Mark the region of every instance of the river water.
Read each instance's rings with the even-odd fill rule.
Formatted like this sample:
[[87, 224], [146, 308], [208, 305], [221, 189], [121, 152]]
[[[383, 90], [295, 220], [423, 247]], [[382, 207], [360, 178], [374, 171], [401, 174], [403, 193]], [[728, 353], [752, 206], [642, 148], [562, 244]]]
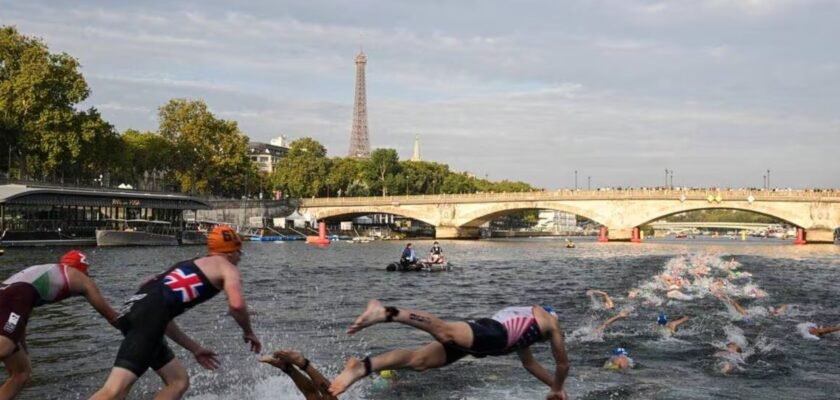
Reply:
[[[350, 338], [343, 332], [371, 297], [392, 305], [427, 310], [446, 319], [483, 318], [508, 305], [553, 304], [565, 329], [572, 368], [566, 386], [572, 399], [674, 399], [835, 398], [840, 391], [839, 334], [816, 340], [802, 333], [802, 323], [840, 324], [839, 245], [796, 246], [782, 241], [650, 241], [643, 244], [579, 242], [576, 249], [566, 249], [559, 240], [544, 239], [441, 242], [455, 269], [441, 273], [385, 273], [384, 266], [395, 259], [406, 242], [337, 243], [322, 249], [299, 243], [247, 243], [241, 267], [244, 287], [256, 330], [266, 349], [291, 348], [302, 351], [331, 378], [337, 374], [347, 357], [379, 353], [391, 349], [424, 345], [432, 339], [425, 333], [393, 323], [371, 327]], [[84, 399], [105, 381], [122, 337], [78, 297], [36, 309], [27, 331], [35, 377], [20, 399]], [[292, 383], [277, 370], [257, 363], [241, 341], [241, 332], [227, 313], [222, 295], [177, 318], [184, 331], [221, 355], [222, 367], [214, 372], [206, 371], [173, 343], [173, 348], [189, 369], [193, 384], [186, 398], [196, 400], [258, 399], [299, 399]], [[361, 380], [342, 399], [543, 399], [548, 389], [522, 369], [515, 355], [480, 359], [466, 358], [448, 367], [423, 373], [400, 370], [392, 380], [376, 378]], [[130, 296], [142, 281], [179, 260], [202, 255], [202, 247], [88, 249], [92, 276], [115, 307]], [[703, 290], [687, 291], [693, 300], [668, 300], [654, 288], [657, 275], [667, 268], [704, 264], [711, 267], [710, 276], [723, 276], [718, 267], [734, 259], [741, 277], [733, 280], [731, 291], [747, 288], [747, 295], [737, 299], [750, 311], [746, 318]], [[67, 249], [11, 249], [0, 260], [0, 275], [5, 277], [28, 265], [53, 262]], [[592, 328], [615, 313], [585, 294], [588, 288], [603, 289], [615, 297], [616, 309], [632, 310], [629, 318], [613, 324], [601, 335], [593, 334]], [[723, 375], [716, 371], [722, 360], [714, 355], [730, 340], [742, 345], [745, 352], [734, 373]], [[613, 348], [620, 346], [628, 349], [636, 367], [619, 373], [601, 368]], [[660, 310], [673, 318], [687, 314], [691, 319], [671, 338], [652, 329]], [[149, 399], [161, 383], [151, 371], [140, 379], [130, 398]], [[537, 344], [533, 352], [544, 365], [554, 368], [547, 344]], [[649, 286], [642, 299], [626, 299], [628, 289]], [[780, 317], [766, 313], [766, 306], [791, 305]], [[432, 245], [430, 240], [415, 242], [420, 251]], [[763, 291], [768, 296], [754, 299], [749, 294]]]

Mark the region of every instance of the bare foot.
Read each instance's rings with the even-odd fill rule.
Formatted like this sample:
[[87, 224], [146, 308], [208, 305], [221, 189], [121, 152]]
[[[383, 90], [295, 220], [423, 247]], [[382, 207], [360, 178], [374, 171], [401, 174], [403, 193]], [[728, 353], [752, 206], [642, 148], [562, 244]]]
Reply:
[[386, 312], [384, 306], [377, 300], [370, 300], [365, 311], [357, 318], [347, 331], [348, 334], [351, 335], [369, 326], [385, 321], [386, 317]]
[[344, 369], [332, 382], [328, 390], [333, 396], [337, 396], [345, 391], [354, 383], [363, 377], [365, 372], [364, 364], [358, 358], [350, 358], [347, 362]]

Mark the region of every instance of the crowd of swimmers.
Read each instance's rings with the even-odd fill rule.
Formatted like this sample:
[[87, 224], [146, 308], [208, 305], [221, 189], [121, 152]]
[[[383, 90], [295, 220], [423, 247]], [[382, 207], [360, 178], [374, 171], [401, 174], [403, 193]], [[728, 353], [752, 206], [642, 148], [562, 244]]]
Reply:
[[[74, 250], [63, 255], [58, 263], [31, 266], [5, 279], [0, 290], [0, 359], [5, 365], [8, 378], [0, 388], [0, 400], [14, 398], [32, 376], [32, 370], [25, 338], [27, 324], [33, 308], [79, 295], [125, 337], [117, 350], [113, 367], [101, 388], [90, 399], [125, 399], [138, 378], [151, 368], [164, 383], [154, 399], [180, 399], [190, 386], [187, 369], [169, 347], [166, 337], [191, 353], [199, 365], [211, 371], [221, 366], [217, 354], [204, 347], [176, 324], [175, 317], [222, 292], [226, 294], [230, 315], [242, 330], [242, 337], [249, 350], [259, 355], [263, 346], [252, 327], [240, 280], [241, 239], [231, 227], [217, 226], [208, 235], [208, 255], [179, 262], [140, 285], [117, 312], [102, 295], [88, 273], [89, 264], [84, 253]], [[368, 375], [402, 369], [421, 371], [447, 366], [467, 356], [479, 358], [516, 353], [523, 368], [548, 387], [547, 400], [566, 399], [565, 381], [570, 369], [564, 333], [557, 315], [551, 306], [543, 305], [504, 308], [490, 317], [463, 321], [445, 321], [428, 312], [386, 305], [371, 299], [366, 308], [346, 331], [351, 335], [380, 323], [397, 323], [426, 332], [434, 339], [419, 348], [395, 350], [364, 358], [350, 358], [341, 372], [331, 382], [301, 353], [291, 350], [280, 350], [259, 356], [258, 360], [278, 368], [290, 378], [307, 399], [335, 399], [355, 383]], [[688, 301], [710, 295], [718, 298], [738, 315], [748, 316], [752, 311], [743, 307], [735, 298], [762, 298], [768, 294], [750, 282], [748, 273], [738, 271], [739, 264], [697, 256], [688, 262], [670, 262], [662, 273], [627, 293], [625, 307], [590, 332], [599, 336], [612, 324], [631, 316], [633, 307], [662, 307], [666, 301]], [[719, 367], [720, 373], [729, 373], [740, 367], [744, 344], [728, 341], [714, 356], [722, 360]], [[612, 370], [632, 369], [634, 362], [626, 348], [620, 347], [612, 351], [603, 367]], [[670, 321], [665, 312], [660, 312], [654, 327], [664, 335], [675, 335], [680, 326], [690, 321], [688, 315]], [[541, 365], [531, 351], [532, 344], [548, 342], [554, 365], [552, 370]], [[607, 310], [615, 309], [617, 303], [604, 291], [592, 290], [587, 293]], [[810, 326], [809, 335], [820, 336], [839, 331], [840, 327]], [[765, 315], [778, 315], [785, 312], [786, 306], [762, 308]]]

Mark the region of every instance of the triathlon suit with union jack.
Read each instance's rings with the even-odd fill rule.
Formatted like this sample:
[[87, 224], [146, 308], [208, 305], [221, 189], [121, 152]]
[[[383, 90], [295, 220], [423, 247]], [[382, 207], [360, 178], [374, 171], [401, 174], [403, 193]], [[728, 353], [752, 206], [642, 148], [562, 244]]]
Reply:
[[175, 357], [164, 338], [166, 326], [173, 319], [187, 310], [213, 297], [220, 292], [196, 265], [192, 259], [180, 262], [143, 284], [136, 294], [127, 301], [120, 312], [117, 324], [125, 336], [116, 359], [115, 366], [127, 369], [139, 377], [149, 368], [159, 370]]
[[496, 356], [508, 354], [528, 347], [544, 338], [533, 314], [533, 307], [508, 307], [498, 312], [491, 318], [483, 318], [467, 322], [472, 329], [473, 337], [473, 345], [467, 349], [452, 343], [443, 343], [446, 354], [446, 364], [449, 364], [467, 355], [471, 355], [475, 357]]

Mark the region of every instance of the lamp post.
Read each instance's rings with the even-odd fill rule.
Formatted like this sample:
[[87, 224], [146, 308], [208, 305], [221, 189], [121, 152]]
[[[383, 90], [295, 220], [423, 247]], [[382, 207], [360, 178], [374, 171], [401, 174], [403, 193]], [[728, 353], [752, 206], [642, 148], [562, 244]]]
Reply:
[[587, 176], [587, 190], [590, 191], [591, 189], [591, 176]]
[[667, 169], [665, 169], [665, 188], [667, 189], [669, 185], [668, 184], [668, 180], [669, 170]]
[[766, 174], [764, 175], [763, 176], [763, 187], [766, 191], [767, 187], [767, 181], [766, 177], [767, 178]]
[[576, 170], [574, 170], [574, 178], [575, 190], [579, 189], [578, 188], [578, 178], [577, 180], [578, 171]]
[[670, 170], [670, 187], [672, 190], [674, 186], [673, 181], [673, 176], [674, 170]]
[[770, 181], [770, 170], [768, 169], [766, 170], [767, 182], [767, 189], [769, 190], [771, 186]]

